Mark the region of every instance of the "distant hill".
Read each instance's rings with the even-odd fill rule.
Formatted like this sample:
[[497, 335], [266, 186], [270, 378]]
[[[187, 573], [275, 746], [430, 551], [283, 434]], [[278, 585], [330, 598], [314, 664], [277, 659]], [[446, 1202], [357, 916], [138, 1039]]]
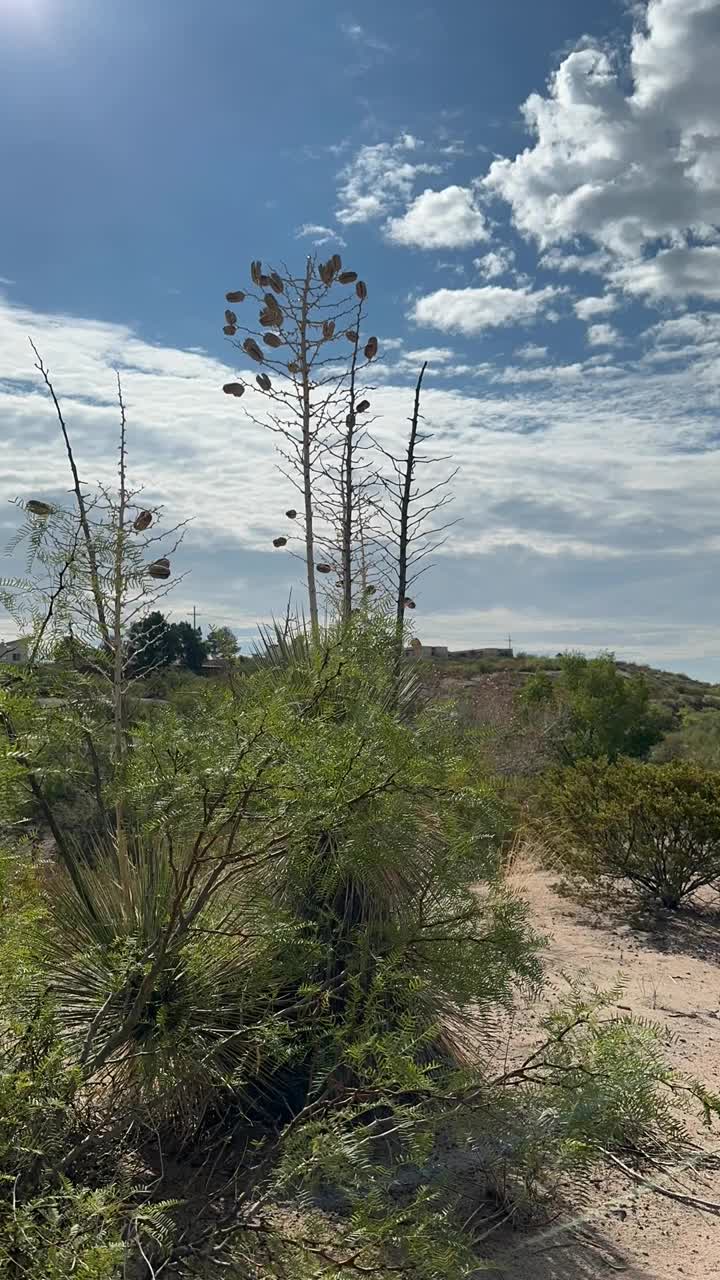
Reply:
[[[521, 687], [529, 676], [543, 670], [550, 676], [560, 671], [560, 659], [521, 654], [511, 658], [497, 658], [458, 660], [428, 659], [424, 664], [428, 677], [428, 684], [441, 696], [461, 696], [470, 694], [475, 701], [495, 691], [507, 691]], [[649, 684], [653, 701], [662, 706], [675, 724], [679, 724], [681, 712], [685, 709], [695, 711], [720, 710], [720, 685], [699, 681], [681, 673], [670, 672], [648, 666], [616, 660], [617, 669], [629, 675], [643, 675]]]

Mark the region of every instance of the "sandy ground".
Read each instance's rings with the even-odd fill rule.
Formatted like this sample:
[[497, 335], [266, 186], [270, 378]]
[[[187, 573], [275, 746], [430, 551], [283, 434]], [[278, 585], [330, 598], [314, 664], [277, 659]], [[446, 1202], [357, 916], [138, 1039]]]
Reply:
[[[568, 987], [562, 975], [585, 973], [590, 983], [609, 988], [622, 975], [625, 985], [619, 1008], [660, 1023], [669, 1032], [668, 1059], [679, 1069], [703, 1081], [711, 1089], [720, 1093], [720, 914], [714, 901], [670, 920], [632, 922], [626, 905], [617, 911], [591, 909], [558, 892], [558, 876], [520, 865], [513, 871], [513, 883], [530, 902], [535, 926], [548, 938], [547, 965], [551, 988], [559, 992]], [[720, 1217], [652, 1194], [614, 1174], [596, 1179], [588, 1205], [583, 1205], [577, 1239], [568, 1236], [516, 1233], [497, 1242], [492, 1251], [499, 1280], [598, 1280], [618, 1272], [630, 1280], [671, 1280], [679, 1276], [702, 1280], [720, 1279]], [[712, 1171], [678, 1173], [672, 1189], [720, 1203], [720, 1157]], [[692, 1137], [720, 1156], [720, 1121], [711, 1134], [698, 1123]], [[543, 1006], [528, 1009], [528, 1020], [535, 1023]]]

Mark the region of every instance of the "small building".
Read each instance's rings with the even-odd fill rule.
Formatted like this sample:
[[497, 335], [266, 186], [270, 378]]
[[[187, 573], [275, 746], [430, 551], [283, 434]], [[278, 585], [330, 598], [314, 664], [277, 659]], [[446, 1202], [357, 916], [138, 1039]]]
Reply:
[[4, 641], [0, 640], [0, 662], [21, 665], [27, 662], [29, 641], [26, 639], [21, 638], [9, 641]]
[[420, 644], [416, 646], [412, 646], [405, 649], [405, 655], [409, 657], [414, 657], [420, 659], [426, 659], [447, 660], [449, 655], [447, 646], [433, 646]]

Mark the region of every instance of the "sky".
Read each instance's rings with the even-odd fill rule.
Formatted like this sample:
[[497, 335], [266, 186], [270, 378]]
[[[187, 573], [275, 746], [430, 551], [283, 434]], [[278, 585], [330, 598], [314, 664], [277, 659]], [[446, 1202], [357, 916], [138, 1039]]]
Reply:
[[[274, 467], [272, 438], [221, 385], [248, 370], [222, 332], [224, 293], [246, 283], [251, 259], [302, 266], [307, 252], [338, 253], [368, 282], [370, 327], [380, 340], [372, 404], [387, 444], [402, 440], [419, 363], [429, 360], [423, 410], [436, 447], [456, 464], [453, 535], [417, 588], [414, 626], [422, 641], [458, 648], [512, 643], [524, 652], [602, 651], [720, 681], [719, 369], [720, 365], [720, 0], [408, 0], [258, 5], [238, 0], [0, 0], [0, 545], [8, 542], [17, 524], [14, 496], [60, 497], [67, 487], [61, 442], [26, 339], [31, 335], [51, 369], [87, 483], [111, 477], [117, 441], [116, 368], [128, 403], [131, 477], [173, 517], [192, 520], [175, 568], [183, 577], [167, 602], [176, 620], [196, 609], [200, 625], [232, 625], [248, 649], [258, 621], [283, 611], [289, 590], [303, 591], [296, 560], [271, 548], [293, 493]], [[13, 621], [0, 615], [0, 638], [13, 636]]]

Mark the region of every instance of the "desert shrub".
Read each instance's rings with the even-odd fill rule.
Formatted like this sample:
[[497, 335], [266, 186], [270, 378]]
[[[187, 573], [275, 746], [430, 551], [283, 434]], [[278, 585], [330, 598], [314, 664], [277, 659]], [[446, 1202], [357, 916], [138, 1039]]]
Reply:
[[667, 726], [667, 718], [661, 709], [652, 704], [649, 685], [643, 675], [630, 675], [619, 671], [611, 654], [589, 659], [581, 654], [569, 653], [560, 660], [560, 676], [554, 680], [541, 671], [529, 678], [518, 697], [518, 704], [529, 721], [545, 720], [547, 744], [559, 762], [568, 763], [585, 758], [606, 758], [613, 760], [621, 756], [644, 758], [661, 737]]
[[629, 760], [613, 761], [581, 761], [572, 768], [554, 773], [548, 780], [543, 799], [546, 815], [543, 830], [561, 866], [587, 881], [624, 880], [665, 907], [673, 909], [702, 886], [711, 885], [720, 878], [720, 776], [697, 765], [680, 761], [663, 764], [643, 764]]
[[652, 759], [659, 763], [675, 760], [689, 761], [709, 769], [716, 770], [720, 769], [720, 711], [709, 709], [700, 712], [684, 711], [680, 728], [668, 734], [653, 750]]

